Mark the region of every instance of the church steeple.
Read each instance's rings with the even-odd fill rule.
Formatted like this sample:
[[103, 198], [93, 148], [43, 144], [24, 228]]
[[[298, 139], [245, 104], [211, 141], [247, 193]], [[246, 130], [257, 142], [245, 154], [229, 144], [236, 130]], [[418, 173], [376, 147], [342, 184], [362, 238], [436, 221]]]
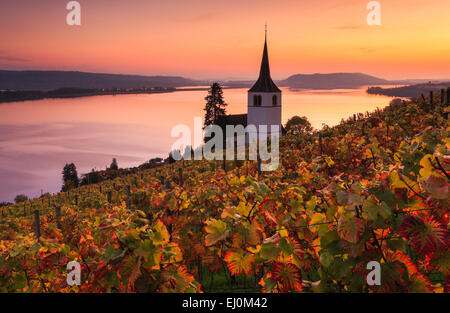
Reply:
[[267, 26], [266, 24], [265, 36], [265, 40], [263, 54], [260, 71], [259, 78], [253, 86], [248, 92], [282, 92], [275, 84], [272, 80], [270, 74], [269, 60], [268, 56], [267, 41]]

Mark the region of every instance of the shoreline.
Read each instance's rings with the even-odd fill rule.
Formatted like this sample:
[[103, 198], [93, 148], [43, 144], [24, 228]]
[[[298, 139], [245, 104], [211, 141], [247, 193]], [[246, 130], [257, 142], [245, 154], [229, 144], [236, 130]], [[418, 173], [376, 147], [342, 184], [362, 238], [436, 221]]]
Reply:
[[[66, 93], [59, 94], [55, 91], [0, 91], [0, 104], [30, 101], [35, 101], [49, 99], [72, 99], [85, 97], [102, 96], [112, 95], [114, 96], [118, 95], [143, 94], [153, 94], [170, 93], [184, 91], [208, 91], [210, 87], [202, 87], [194, 88], [196, 87], [182, 88], [170, 87], [168, 88], [153, 90], [143, 90], [139, 89], [129, 90], [98, 90], [82, 92]], [[221, 89], [233, 89], [246, 88], [244, 87], [229, 87], [225, 86]], [[25, 93], [25, 95], [19, 95], [19, 93]], [[12, 93], [12, 95], [8, 95], [7, 93]]]
[[[17, 97], [5, 95], [5, 98], [1, 97], [8, 92], [0, 92], [0, 104], [7, 103], [42, 100], [49, 99], [65, 99], [97, 96], [118, 95], [141, 94], [149, 94], [170, 93], [178, 91], [200, 91], [209, 89], [202, 87], [200, 88], [193, 88], [179, 89], [175, 88], [171, 89], [168, 88], [160, 90], [104, 90], [97, 90], [86, 92], [76, 93], [54, 94], [55, 91], [13, 91], [9, 93], [25, 93], [24, 95], [17, 95]], [[26, 93], [32, 93], [27, 96]]]

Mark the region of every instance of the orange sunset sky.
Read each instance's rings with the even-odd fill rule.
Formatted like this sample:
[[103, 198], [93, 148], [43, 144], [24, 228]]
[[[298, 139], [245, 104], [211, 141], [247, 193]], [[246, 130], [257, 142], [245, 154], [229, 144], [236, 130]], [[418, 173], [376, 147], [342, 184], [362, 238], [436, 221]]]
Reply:
[[366, 22], [368, 0], [270, 0], [239, 0], [215, 1], [191, 0], [81, 0], [81, 26], [67, 26], [66, 21], [66, 0], [0, 0], [0, 69], [77, 70], [81, 71], [156, 75], [180, 75], [194, 78], [251, 79], [257, 77], [264, 37], [264, 23], [268, 23], [268, 38], [271, 67], [273, 79], [282, 79], [295, 73], [362, 72], [390, 79], [417, 78], [450, 78], [450, 0], [381, 0], [381, 26], [368, 26]]

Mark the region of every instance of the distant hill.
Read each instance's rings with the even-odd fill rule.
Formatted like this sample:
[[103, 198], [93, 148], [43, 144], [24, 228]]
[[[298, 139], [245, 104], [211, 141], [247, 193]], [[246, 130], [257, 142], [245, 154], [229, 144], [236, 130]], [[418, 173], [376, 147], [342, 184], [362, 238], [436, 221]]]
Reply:
[[0, 70], [0, 90], [4, 90], [8, 89], [15, 90], [26, 90], [45, 91], [63, 88], [103, 89], [122, 88], [141, 88], [160, 87], [164, 88], [171, 87], [196, 86], [204, 84], [204, 82], [176, 76], [148, 76], [132, 75], [110, 74], [95, 73], [68, 71], [10, 71]]
[[384, 95], [395, 97], [416, 98], [424, 94], [426, 97], [430, 91], [436, 92], [440, 92], [442, 89], [446, 89], [450, 87], [450, 82], [441, 82], [443, 83], [433, 84], [430, 83], [426, 84], [421, 84], [411, 85], [393, 88], [389, 88], [373, 87], [368, 88], [367, 93], [371, 94], [375, 94]]
[[388, 85], [393, 83], [391, 81], [360, 73], [331, 73], [327, 74], [299, 74], [293, 75], [286, 79], [278, 82], [279, 86], [297, 89], [350, 89], [357, 88], [368, 85]]

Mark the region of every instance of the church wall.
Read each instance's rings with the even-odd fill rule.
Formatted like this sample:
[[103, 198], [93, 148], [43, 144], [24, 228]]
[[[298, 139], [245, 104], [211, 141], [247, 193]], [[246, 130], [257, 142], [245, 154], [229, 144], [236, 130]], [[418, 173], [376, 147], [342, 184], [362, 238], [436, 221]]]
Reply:
[[[248, 106], [247, 125], [255, 125], [259, 129], [259, 125], [268, 125], [267, 130], [270, 137], [270, 125], [280, 125], [280, 133], [281, 131], [281, 121], [282, 116], [281, 105], [281, 93], [248, 93]], [[262, 98], [262, 102], [261, 106], [253, 106], [253, 101], [254, 95], [261, 95]], [[272, 99], [273, 95], [277, 95], [278, 106], [272, 106]]]
[[261, 95], [262, 99], [262, 103], [261, 106], [265, 106], [272, 107], [272, 99], [273, 95], [277, 95], [277, 100], [278, 106], [281, 106], [282, 100], [281, 92], [276, 93], [266, 92], [248, 92], [248, 106], [254, 106], [254, 95]]

